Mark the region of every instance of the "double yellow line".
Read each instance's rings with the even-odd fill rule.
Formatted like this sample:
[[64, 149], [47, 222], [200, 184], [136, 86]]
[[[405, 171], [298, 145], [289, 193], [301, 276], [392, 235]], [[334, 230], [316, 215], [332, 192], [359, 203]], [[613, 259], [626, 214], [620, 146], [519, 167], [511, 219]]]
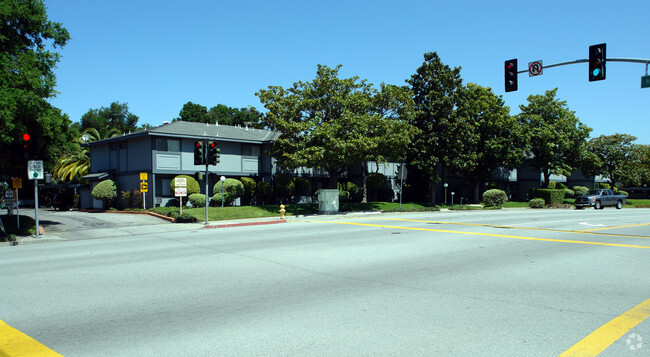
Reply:
[[8, 325], [4, 321], [0, 320], [0, 356], [39, 356], [48, 357], [61, 356], [61, 355], [20, 331]]

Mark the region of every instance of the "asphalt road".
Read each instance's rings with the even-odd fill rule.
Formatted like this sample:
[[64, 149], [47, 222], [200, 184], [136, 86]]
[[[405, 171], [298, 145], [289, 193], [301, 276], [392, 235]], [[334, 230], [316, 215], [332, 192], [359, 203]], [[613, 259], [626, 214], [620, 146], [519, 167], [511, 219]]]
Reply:
[[[650, 209], [601, 210], [516, 210], [380, 215], [323, 216], [292, 220], [289, 224], [133, 235], [0, 248], [0, 320], [64, 356], [179, 356], [304, 355], [335, 356], [361, 355], [400, 356], [557, 356], [576, 345], [601, 356], [648, 356], [650, 347]], [[598, 330], [595, 340], [588, 340]]]

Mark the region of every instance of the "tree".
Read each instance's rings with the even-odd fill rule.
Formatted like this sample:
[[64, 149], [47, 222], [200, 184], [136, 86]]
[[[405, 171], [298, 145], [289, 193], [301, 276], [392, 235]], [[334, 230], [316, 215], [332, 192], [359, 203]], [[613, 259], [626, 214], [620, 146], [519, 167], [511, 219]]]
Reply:
[[650, 185], [650, 145], [637, 145], [639, 144], [633, 146], [629, 160], [626, 160], [624, 164], [624, 171], [630, 173], [627, 175], [628, 181], [625, 183], [630, 186], [639, 186], [643, 185], [645, 186]]
[[440, 134], [446, 132], [450, 132], [452, 126], [451, 121], [458, 99], [458, 92], [461, 87], [460, 67], [451, 68], [443, 64], [436, 52], [424, 54], [424, 62], [406, 82], [410, 85], [415, 105], [415, 117], [409, 122], [420, 130], [419, 134], [415, 137], [410, 149], [409, 161], [413, 163], [415, 167], [409, 179], [420, 196], [426, 192], [431, 202], [435, 202], [435, 193], [434, 186], [438, 179], [437, 170], [440, 161], [456, 144], [457, 133], [451, 137]]
[[174, 119], [174, 121], [180, 120], [183, 121], [193, 122], [208, 123], [208, 115], [207, 107], [197, 104], [191, 102], [191, 101], [184, 104], [179, 114], [179, 118]]
[[518, 120], [527, 136], [535, 167], [540, 170], [544, 178], [544, 187], [548, 187], [551, 174], [569, 176], [582, 161], [586, 152], [586, 141], [592, 129], [580, 122], [573, 111], [568, 110], [566, 102], [556, 99], [557, 87], [540, 95], [532, 95], [527, 98], [529, 104], [520, 106], [521, 112], [518, 116]]
[[234, 126], [234, 125], [247, 126], [258, 128], [262, 127], [260, 122], [261, 118], [261, 114], [253, 107], [237, 109], [221, 104], [219, 104], [209, 109], [207, 113], [208, 122]]
[[634, 181], [635, 168], [631, 167], [627, 163], [633, 160], [635, 146], [634, 142], [637, 138], [631, 135], [617, 133], [613, 135], [602, 135], [596, 138], [590, 139], [587, 144], [587, 151], [591, 155], [591, 159], [585, 161], [582, 170], [586, 175], [591, 176], [601, 175], [609, 180], [612, 189], [614, 189], [617, 183], [625, 181]]
[[[379, 100], [382, 94], [365, 81], [357, 77], [339, 78], [340, 65], [335, 68], [318, 65], [316, 78], [311, 82], [297, 82], [288, 90], [278, 86], [273, 86], [255, 93], [268, 111], [262, 120], [262, 124], [269, 129], [280, 132], [281, 136], [273, 142], [272, 155], [281, 167], [295, 169], [300, 167], [323, 168], [329, 175], [329, 187], [335, 189], [339, 178], [350, 166], [366, 159], [371, 153], [373, 147], [370, 143], [369, 133], [385, 131], [387, 135], [398, 135], [402, 133], [393, 131], [399, 126], [382, 125], [388, 122], [381, 120], [383, 113], [377, 106], [378, 102], [398, 103], [402, 101], [390, 96], [388, 90], [383, 91], [386, 98]], [[394, 151], [398, 152], [402, 149], [393, 147]]]
[[107, 132], [105, 137], [102, 137], [99, 131], [94, 128], [87, 128], [78, 137], [76, 144], [76, 149], [64, 155], [59, 161], [53, 172], [53, 178], [65, 181], [72, 181], [77, 180], [89, 173], [90, 167], [90, 150], [88, 146], [82, 146], [82, 144], [116, 136], [122, 133], [116, 129], [112, 129]]
[[473, 83], [469, 83], [459, 89], [457, 109], [449, 122], [448, 131], [439, 134], [449, 137], [455, 138], [456, 142], [444, 151], [443, 160], [445, 164], [459, 172], [464, 173], [474, 178], [474, 199], [478, 201], [480, 183], [491, 176], [497, 168], [504, 167], [512, 170], [522, 164], [528, 149], [527, 142], [523, 138], [517, 119], [509, 114], [509, 109], [505, 104], [501, 96], [496, 96], [491, 89]]
[[109, 132], [112, 130], [116, 130], [120, 133], [134, 132], [138, 129], [137, 124], [139, 117], [129, 112], [127, 103], [112, 102], [109, 107], [102, 107], [99, 109], [91, 109], [81, 117], [81, 129], [83, 130], [91, 128], [96, 129], [102, 137], [109, 137]]
[[[54, 97], [56, 80], [54, 70], [56, 64], [60, 58], [58, 53], [50, 50], [65, 46], [70, 37], [68, 31], [59, 23], [49, 21], [43, 1], [31, 0], [5, 0], [0, 3], [0, 126], [4, 127], [0, 134], [0, 172], [10, 175], [19, 176], [24, 175], [27, 159], [39, 159], [44, 161], [46, 171], [51, 169], [57, 156], [69, 149], [73, 132], [69, 130], [71, 124], [69, 118], [48, 103], [47, 99]], [[29, 133], [33, 138], [30, 151], [24, 156], [15, 154], [23, 152], [22, 134]]]

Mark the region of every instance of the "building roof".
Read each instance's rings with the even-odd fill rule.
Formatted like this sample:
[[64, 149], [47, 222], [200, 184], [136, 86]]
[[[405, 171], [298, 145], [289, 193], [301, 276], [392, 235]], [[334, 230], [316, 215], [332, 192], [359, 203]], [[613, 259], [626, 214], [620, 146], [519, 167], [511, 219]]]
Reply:
[[163, 124], [163, 125], [132, 133], [88, 143], [90, 145], [112, 141], [123, 140], [127, 138], [146, 135], [159, 136], [170, 136], [197, 139], [206, 139], [230, 141], [262, 143], [273, 141], [279, 137], [280, 133], [261, 129], [256, 129], [248, 127], [213, 124], [179, 121]]

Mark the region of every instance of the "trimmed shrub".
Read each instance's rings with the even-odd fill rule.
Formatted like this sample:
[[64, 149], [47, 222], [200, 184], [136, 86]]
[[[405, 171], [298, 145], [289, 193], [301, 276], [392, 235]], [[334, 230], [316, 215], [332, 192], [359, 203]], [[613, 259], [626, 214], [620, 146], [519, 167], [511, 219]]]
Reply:
[[214, 185], [213, 190], [214, 193], [213, 198], [214, 199], [218, 198], [218, 202], [214, 203], [220, 205], [221, 203], [222, 186], [223, 184], [224, 200], [226, 205], [230, 205], [238, 198], [243, 196], [245, 192], [244, 184], [240, 181], [236, 179], [227, 178], [223, 183], [219, 181]]
[[94, 187], [91, 193], [92, 197], [98, 200], [104, 201], [106, 205], [110, 206], [111, 201], [117, 197], [117, 188], [113, 180], [108, 179], [103, 181], [102, 181]]
[[540, 198], [535, 198], [529, 201], [529, 207], [532, 208], [538, 209], [539, 208], [543, 208], [545, 207], [545, 203], [544, 199]]
[[571, 198], [575, 197], [575, 191], [572, 190], [567, 188], [564, 188], [564, 197], [567, 198]]
[[500, 206], [508, 200], [507, 195], [503, 190], [497, 189], [491, 189], [483, 192], [483, 202], [488, 206]]
[[533, 198], [542, 198], [548, 204], [562, 204], [564, 199], [565, 191], [562, 189], [533, 189], [531, 192]]
[[573, 189], [575, 193], [575, 196], [577, 196], [586, 194], [589, 190], [590, 189], [584, 186], [574, 186]]
[[189, 201], [194, 208], [205, 207], [205, 200], [206, 196], [203, 194], [197, 193], [195, 193], [188, 196]]
[[174, 217], [174, 223], [192, 223], [198, 221], [195, 217], [188, 213], [178, 214], [178, 212], [173, 212], [171, 216], [173, 219]]
[[138, 190], [134, 190], [130, 191], [123, 191], [122, 194], [122, 198], [125, 202], [127, 208], [142, 208], [143, 206], [142, 200], [143, 198], [142, 192]]
[[182, 204], [185, 205], [188, 201], [189, 196], [196, 193], [200, 193], [200, 186], [197, 181], [193, 177], [186, 175], [178, 175], [171, 180], [170, 184], [170, 188], [171, 192], [175, 192], [175, 178], [185, 178], [186, 180], [187, 197], [180, 197], [182, 200]]

